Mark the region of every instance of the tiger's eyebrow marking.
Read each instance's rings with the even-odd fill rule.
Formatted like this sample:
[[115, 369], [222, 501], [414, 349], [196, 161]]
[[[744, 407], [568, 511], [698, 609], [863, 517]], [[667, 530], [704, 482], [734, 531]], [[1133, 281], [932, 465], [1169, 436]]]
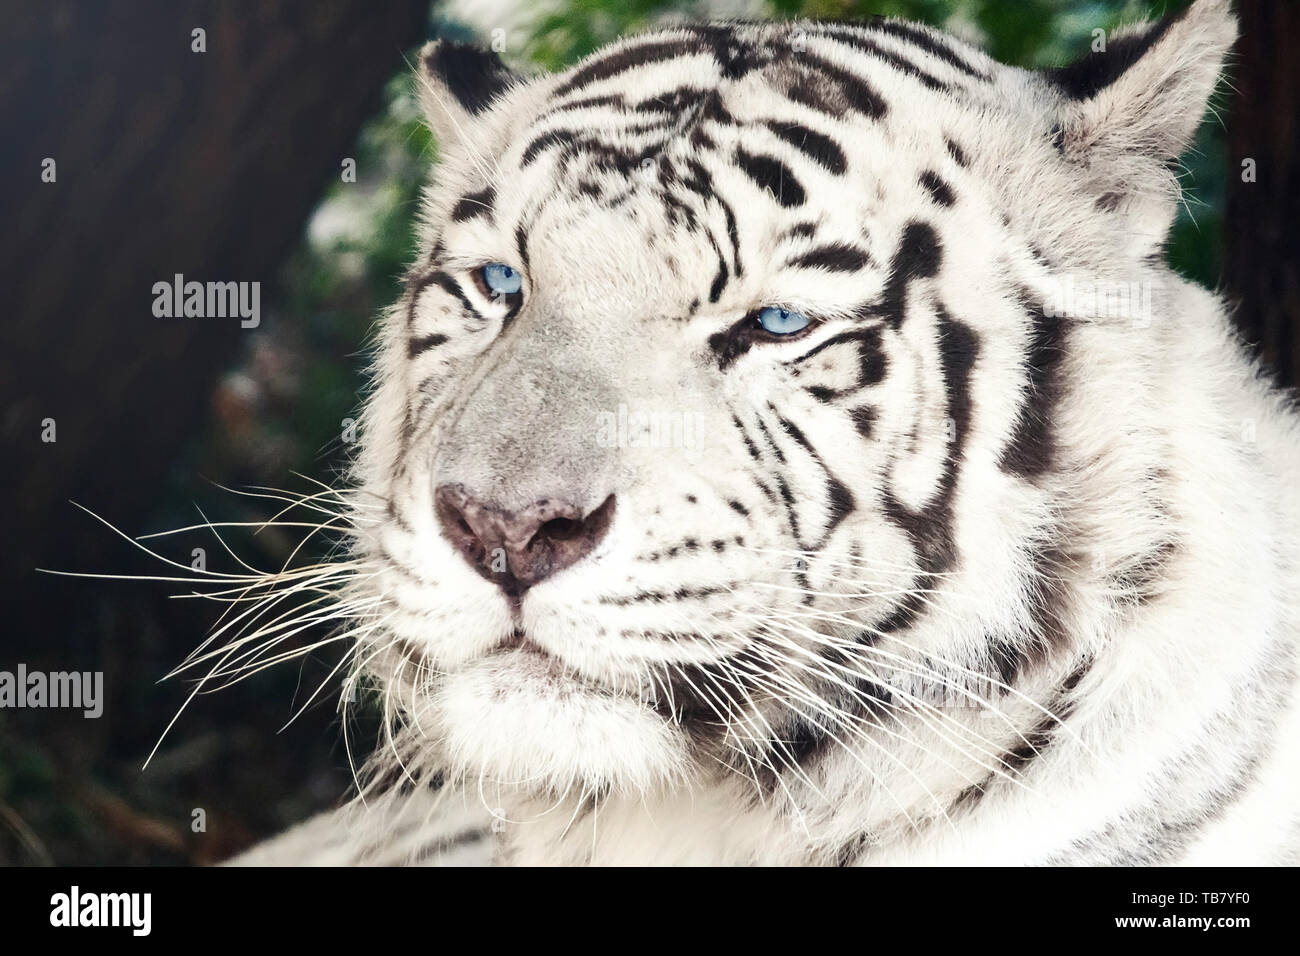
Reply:
[[569, 101], [553, 105], [547, 115], [559, 112], [590, 108], [608, 107], [622, 109], [626, 107], [626, 100], [622, 94], [609, 94], [577, 98]]
[[[860, 76], [810, 52], [800, 54], [799, 63], [806, 70], [791, 81], [781, 92], [788, 98], [801, 105], [836, 118], [841, 118], [845, 109], [851, 109], [873, 120], [882, 119], [889, 110], [883, 98]], [[827, 99], [826, 81], [830, 81], [838, 95], [838, 102]]]
[[709, 289], [708, 300], [711, 304], [718, 302], [729, 280], [729, 272], [726, 262], [716, 241], [710, 234], [709, 238], [714, 252], [717, 258], [718, 267]]
[[[707, 169], [697, 159], [689, 159], [685, 164], [690, 175], [679, 180], [684, 187], [702, 197], [706, 202], [718, 206], [722, 211], [726, 221], [727, 238], [731, 248], [731, 267], [736, 277], [743, 277], [744, 270], [740, 255], [740, 245], [738, 224], [731, 204], [714, 190], [712, 178]], [[716, 252], [717, 242], [709, 229], [710, 240], [714, 243]]]
[[811, 237], [817, 232], [818, 225], [811, 222], [801, 222], [792, 226], [783, 233], [780, 238], [783, 239]]
[[788, 208], [803, 205], [807, 197], [803, 188], [790, 169], [778, 159], [765, 154], [752, 154], [737, 146], [735, 153], [736, 163], [747, 176], [758, 186], [769, 193], [781, 205]]
[[946, 181], [933, 171], [928, 169], [920, 175], [918, 182], [930, 195], [937, 204], [946, 207], [952, 207], [956, 202], [956, 194]]
[[969, 159], [964, 149], [951, 137], [946, 137], [945, 144], [947, 149], [956, 164], [963, 168], [968, 168], [970, 164]]
[[452, 220], [456, 222], [462, 222], [476, 217], [483, 216], [491, 219], [493, 210], [492, 205], [495, 199], [495, 188], [490, 185], [479, 191], [464, 196], [456, 203], [451, 215]]
[[525, 167], [531, 164], [543, 151], [556, 146], [568, 146], [574, 144], [578, 138], [577, 134], [570, 130], [564, 129], [552, 129], [539, 135], [530, 142], [524, 150], [519, 164]]
[[693, 108], [691, 119], [697, 118], [699, 113], [714, 95], [716, 91], [695, 86], [684, 86], [653, 95], [639, 101], [632, 106], [632, 110], [638, 113], [670, 113], [673, 120], [688, 108]]
[[918, 80], [929, 89], [937, 91], [947, 91], [953, 89], [953, 85], [940, 79], [900, 54], [887, 50], [871, 39], [864, 35], [843, 27], [838, 28], [831, 24], [822, 24], [822, 29], [810, 35], [827, 39], [866, 53], [870, 56], [892, 67], [899, 72]]
[[552, 93], [552, 97], [560, 97], [583, 88], [592, 83], [611, 78], [635, 67], [680, 57], [703, 56], [711, 55], [709, 50], [694, 42], [683, 39], [640, 43], [599, 58], [576, 71], [569, 79]]
[[864, 268], [872, 262], [870, 255], [865, 250], [840, 242], [834, 242], [813, 248], [786, 262], [786, 266], [841, 272], [855, 272]]
[[522, 265], [525, 269], [529, 268], [529, 258], [527, 250], [528, 231], [525, 224], [521, 223], [517, 226], [515, 235], [516, 243]]
[[928, 32], [911, 23], [887, 20], [876, 16], [865, 25], [868, 29], [897, 37], [941, 60], [963, 73], [975, 79], [988, 81], [992, 78], [987, 71], [973, 66], [947, 44]]
[[798, 123], [769, 120], [764, 125], [775, 135], [792, 146], [817, 163], [836, 175], [843, 175], [847, 168], [847, 159], [842, 149], [832, 138]]

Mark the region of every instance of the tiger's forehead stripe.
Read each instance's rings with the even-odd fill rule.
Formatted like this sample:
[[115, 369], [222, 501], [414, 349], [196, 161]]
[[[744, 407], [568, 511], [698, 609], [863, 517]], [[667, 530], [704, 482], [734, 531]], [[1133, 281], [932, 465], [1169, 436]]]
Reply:
[[831, 138], [815, 131], [803, 124], [770, 120], [763, 124], [776, 136], [793, 146], [812, 160], [836, 175], [843, 175], [847, 169], [848, 163], [843, 149]]
[[938, 35], [917, 25], [903, 21], [876, 18], [871, 24], [872, 28], [880, 32], [897, 37], [946, 62], [955, 68], [973, 78], [986, 81], [992, 79], [990, 71], [985, 67], [977, 67], [956, 51]]
[[453, 222], [463, 222], [476, 217], [485, 217], [490, 219], [492, 215], [492, 206], [495, 199], [495, 186], [489, 185], [481, 190], [463, 196], [456, 204], [452, 211], [451, 216]]
[[[677, 70], [683, 57], [712, 57], [719, 80], [737, 80], [754, 71], [775, 67], [812, 71], [839, 87], [859, 111], [874, 118], [885, 114], [884, 100], [861, 79], [808, 49], [809, 41], [845, 46], [889, 67], [933, 91], [952, 92], [968, 81], [991, 82], [994, 76], [987, 66], [975, 64], [935, 35], [912, 25], [878, 18], [862, 24], [817, 23], [706, 25], [685, 25], [675, 37], [629, 41], [585, 61], [551, 93], [554, 101], [615, 79], [630, 71], [657, 64], [669, 64]], [[564, 110], [596, 105], [625, 107], [619, 95], [604, 94], [556, 104], [551, 109]], [[815, 86], [804, 80], [791, 84], [795, 96], [813, 100]], [[934, 73], [934, 66], [953, 74], [947, 79]]]
[[[848, 112], [879, 121], [890, 113], [886, 99], [862, 71], [866, 58], [935, 91], [950, 95], [969, 82], [991, 82], [992, 71], [923, 29], [879, 19], [866, 24], [769, 24], [687, 25], [647, 39], [629, 41], [583, 61], [553, 89], [532, 126], [531, 138], [521, 137], [520, 167], [526, 168], [551, 153], [562, 168], [577, 159], [593, 171], [630, 177], [638, 173], [656, 175], [668, 220], [698, 229], [698, 210], [678, 197], [676, 185], [696, 193], [701, 164], [678, 150], [677, 161], [692, 165], [691, 179], [682, 179], [665, 154], [674, 140], [697, 155], [718, 149], [709, 122], [752, 130], [760, 127], [801, 158], [834, 175], [846, 175], [850, 161], [838, 139], [803, 122], [756, 117], [742, 123], [723, 105], [731, 82], [761, 71], [771, 89], [797, 107], [808, 107], [840, 123]], [[752, 136], [729, 152], [726, 159], [781, 207], [791, 209], [805, 205], [808, 193], [803, 175], [790, 164], [790, 157], [767, 149]], [[741, 275], [733, 212], [723, 203], [733, 252], [730, 269], [720, 262], [708, 297], [715, 302], [732, 274]], [[956, 202], [953, 188], [934, 171], [926, 171], [918, 182], [936, 205], [949, 206]], [[569, 183], [577, 193], [614, 202], [603, 186], [587, 175]], [[466, 195], [456, 205], [452, 219], [472, 218], [477, 195]], [[638, 96], [625, 89], [608, 90], [613, 83], [626, 85], [631, 71], [649, 91]], [[674, 79], [669, 88], [655, 91], [657, 69]], [[562, 117], [591, 112], [588, 122], [556, 124]], [[960, 147], [949, 139], [949, 150], [960, 165], [965, 158]], [[841, 256], [827, 259], [842, 270], [848, 259]], [[682, 68], [689, 61], [691, 80], [682, 82]], [[835, 48], [867, 56], [854, 61]], [[720, 243], [710, 236], [716, 252]]]

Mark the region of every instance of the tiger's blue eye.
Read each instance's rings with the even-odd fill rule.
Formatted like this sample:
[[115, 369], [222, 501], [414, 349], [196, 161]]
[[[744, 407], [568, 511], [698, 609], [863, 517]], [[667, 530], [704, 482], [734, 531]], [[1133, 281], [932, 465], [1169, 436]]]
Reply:
[[502, 263], [490, 263], [480, 269], [483, 282], [490, 293], [498, 295], [512, 295], [518, 293], [522, 287], [522, 274], [517, 270]]
[[808, 327], [811, 320], [804, 314], [778, 307], [765, 307], [759, 313], [757, 319], [761, 328], [773, 335], [792, 335]]

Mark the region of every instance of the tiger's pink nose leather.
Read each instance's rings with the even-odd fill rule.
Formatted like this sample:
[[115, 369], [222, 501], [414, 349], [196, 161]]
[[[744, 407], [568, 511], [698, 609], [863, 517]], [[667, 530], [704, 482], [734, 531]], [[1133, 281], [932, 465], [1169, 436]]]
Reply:
[[435, 510], [444, 534], [472, 568], [513, 596], [582, 560], [596, 548], [610, 528], [616, 502], [611, 493], [597, 508], [585, 514], [571, 502], [547, 497], [521, 509], [508, 510], [476, 497], [459, 484], [443, 484], [435, 490]]

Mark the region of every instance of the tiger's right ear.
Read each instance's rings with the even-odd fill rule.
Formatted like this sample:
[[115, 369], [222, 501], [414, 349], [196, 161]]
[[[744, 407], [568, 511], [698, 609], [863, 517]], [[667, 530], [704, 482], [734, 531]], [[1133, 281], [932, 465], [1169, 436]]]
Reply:
[[442, 144], [451, 144], [463, 139], [463, 131], [503, 93], [523, 78], [508, 69], [496, 53], [467, 44], [441, 39], [427, 43], [420, 53], [417, 74], [420, 102], [427, 122], [437, 141]]

